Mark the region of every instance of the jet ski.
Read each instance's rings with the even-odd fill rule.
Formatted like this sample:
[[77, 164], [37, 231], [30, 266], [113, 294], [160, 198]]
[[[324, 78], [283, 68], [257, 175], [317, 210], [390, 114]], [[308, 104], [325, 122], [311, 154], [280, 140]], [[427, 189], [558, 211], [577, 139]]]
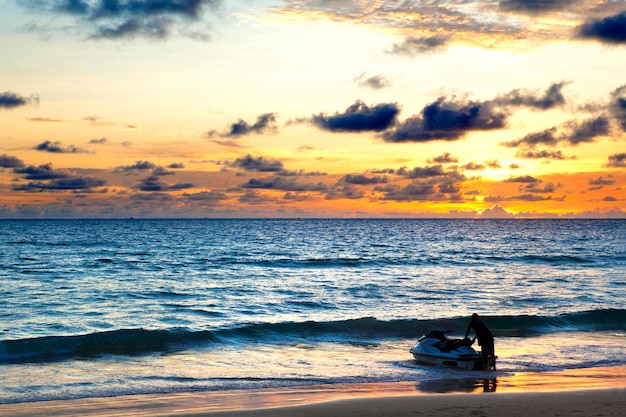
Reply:
[[410, 352], [418, 362], [432, 365], [452, 367], [469, 370], [495, 370], [495, 361], [497, 357], [493, 356], [486, 356], [472, 348], [473, 340], [468, 338], [462, 339], [448, 339], [445, 334], [449, 331], [433, 330], [420, 338], [415, 346], [410, 349]]

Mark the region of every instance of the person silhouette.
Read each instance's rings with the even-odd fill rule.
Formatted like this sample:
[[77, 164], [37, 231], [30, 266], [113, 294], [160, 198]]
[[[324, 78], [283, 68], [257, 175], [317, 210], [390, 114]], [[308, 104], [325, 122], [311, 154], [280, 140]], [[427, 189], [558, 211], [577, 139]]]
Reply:
[[491, 356], [494, 370], [495, 370], [495, 354], [494, 339], [493, 335], [482, 320], [480, 320], [478, 313], [473, 313], [472, 318], [468, 326], [464, 337], [467, 338], [471, 330], [473, 329], [479, 344], [482, 349], [482, 355], [488, 360]]

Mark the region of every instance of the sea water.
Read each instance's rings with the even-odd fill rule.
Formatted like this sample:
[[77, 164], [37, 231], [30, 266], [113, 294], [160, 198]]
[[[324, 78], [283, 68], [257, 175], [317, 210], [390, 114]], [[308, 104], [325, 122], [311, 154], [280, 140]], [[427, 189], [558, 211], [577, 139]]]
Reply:
[[416, 363], [408, 350], [422, 334], [432, 329], [445, 329], [462, 338], [472, 312], [478, 312], [497, 338], [498, 372], [509, 373], [626, 365], [626, 220], [399, 220], [395, 219], [217, 220], [209, 219], [153, 220], [0, 220], [0, 403], [151, 393], [245, 389], [360, 382], [416, 381], [417, 385], [460, 377], [461, 371], [433, 368]]

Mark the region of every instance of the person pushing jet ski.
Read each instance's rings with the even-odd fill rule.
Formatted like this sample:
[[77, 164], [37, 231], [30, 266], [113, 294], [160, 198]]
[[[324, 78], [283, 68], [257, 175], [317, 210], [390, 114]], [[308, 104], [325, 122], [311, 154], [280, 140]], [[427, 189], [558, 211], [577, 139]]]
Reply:
[[478, 343], [481, 347], [483, 356], [487, 359], [491, 357], [493, 360], [493, 367], [495, 371], [495, 356], [494, 339], [493, 335], [482, 320], [480, 320], [478, 313], [473, 313], [472, 318], [468, 326], [465, 334], [465, 338], [467, 338], [471, 330], [473, 329], [477, 339], [478, 339]]

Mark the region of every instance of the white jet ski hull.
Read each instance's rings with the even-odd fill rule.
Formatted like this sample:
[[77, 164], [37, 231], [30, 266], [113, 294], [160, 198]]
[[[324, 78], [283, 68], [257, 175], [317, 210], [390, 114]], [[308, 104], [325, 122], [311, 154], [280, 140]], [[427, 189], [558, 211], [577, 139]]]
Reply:
[[484, 370], [495, 369], [495, 357], [486, 357], [471, 347], [471, 341], [467, 340], [455, 340], [447, 339], [443, 333], [439, 331], [433, 331], [419, 339], [418, 343], [409, 350], [417, 362], [430, 365], [457, 368], [467, 370]]

